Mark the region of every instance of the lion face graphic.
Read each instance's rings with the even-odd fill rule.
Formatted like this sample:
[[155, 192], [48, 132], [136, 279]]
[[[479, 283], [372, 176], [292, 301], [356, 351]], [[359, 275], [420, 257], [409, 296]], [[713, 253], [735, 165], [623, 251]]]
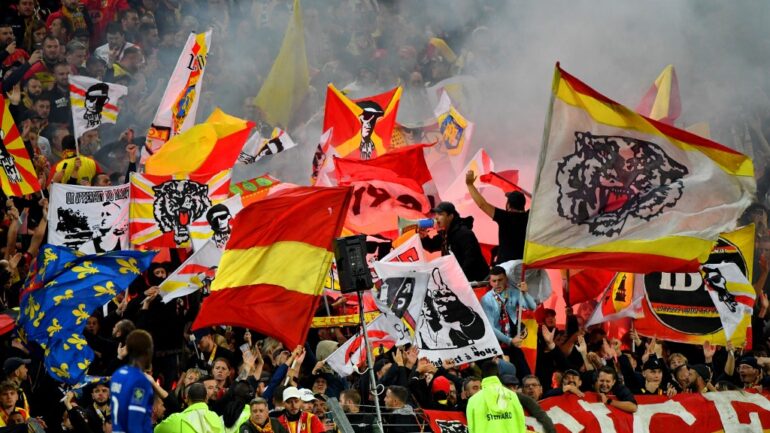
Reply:
[[674, 206], [683, 194], [683, 177], [689, 173], [687, 168], [671, 158], [657, 144], [633, 138], [618, 136], [600, 136], [585, 132], [575, 131], [575, 152], [564, 157], [558, 164], [556, 183], [559, 189], [558, 214], [576, 224], [587, 225], [591, 235], [611, 237], [621, 232], [627, 219], [631, 217], [641, 218], [648, 221], [660, 215], [665, 208]]
[[153, 204], [153, 215], [163, 233], [173, 232], [175, 242], [179, 245], [189, 242], [190, 234], [187, 226], [193, 221], [201, 217], [212, 204], [208, 196], [208, 185], [202, 184], [189, 180], [171, 180], [152, 187], [155, 193], [155, 200]]

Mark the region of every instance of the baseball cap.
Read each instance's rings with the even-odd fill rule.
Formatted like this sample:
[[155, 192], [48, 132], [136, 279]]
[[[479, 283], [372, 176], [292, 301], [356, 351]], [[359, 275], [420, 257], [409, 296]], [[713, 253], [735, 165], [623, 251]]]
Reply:
[[707, 382], [711, 380], [711, 376], [712, 376], [710, 368], [707, 365], [703, 364], [698, 364], [690, 366], [690, 369], [695, 370], [698, 375]]
[[521, 384], [520, 383], [518, 379], [515, 375], [509, 374], [505, 374], [501, 376], [500, 375], [500, 380], [503, 385], [508, 386], [518, 386]]
[[[298, 390], [299, 394], [301, 395], [300, 399], [304, 402], [310, 402], [315, 400], [316, 398], [311, 390], [306, 388], [303, 388]], [[285, 391], [284, 394], [285, 396]]]
[[196, 340], [199, 341], [204, 337], [210, 335], [212, 332], [211, 328], [207, 327], [196, 330], [194, 331], [193, 332], [193, 336], [194, 334]]
[[292, 386], [293, 387], [288, 387], [284, 389], [283, 394], [283, 401], [286, 401], [292, 398], [296, 398], [300, 399], [302, 398], [302, 394], [300, 392], [297, 388]]
[[3, 364], [3, 370], [6, 376], [10, 374], [16, 370], [22, 365], [27, 365], [31, 363], [31, 359], [25, 359], [17, 357], [12, 357], [5, 360]]
[[581, 376], [579, 372], [573, 369], [569, 369], [565, 371], [564, 370], [563, 376], [567, 376], [567, 375], [580, 377]]
[[449, 214], [453, 214], [457, 213], [456, 210], [455, 206], [450, 202], [440, 202], [435, 208], [431, 209], [431, 212], [436, 213], [441, 213], [441, 212]]
[[646, 370], [657, 369], [663, 370], [663, 361], [659, 358], [655, 357], [649, 359], [643, 364], [642, 371]]
[[738, 366], [744, 364], [745, 364], [749, 365], [755, 369], [759, 369], [759, 366], [757, 361], [755, 357], [753, 356], [744, 356], [739, 360], [737, 364]]

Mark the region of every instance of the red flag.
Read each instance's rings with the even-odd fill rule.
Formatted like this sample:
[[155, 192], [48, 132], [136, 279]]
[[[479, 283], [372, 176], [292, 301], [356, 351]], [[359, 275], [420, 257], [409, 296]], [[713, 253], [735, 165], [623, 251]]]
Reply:
[[332, 248], [333, 239], [340, 234], [351, 196], [350, 188], [297, 187], [256, 202], [243, 209], [233, 220], [232, 233], [222, 257], [210, 294], [204, 301], [192, 329], [221, 325], [241, 326], [278, 339], [290, 349], [303, 344], [319, 301], [324, 281], [334, 256]]
[[353, 159], [370, 159], [384, 154], [391, 149], [391, 138], [395, 124], [402, 89], [398, 87], [378, 95], [351, 100], [329, 83], [324, 116], [323, 132], [333, 128], [333, 134], [331, 138], [331, 144], [340, 156]]
[[[569, 286], [569, 305], [575, 305], [587, 301], [596, 299], [610, 283], [614, 277], [616, 273], [611, 271], [607, 271], [600, 269], [571, 269], [568, 274], [569, 278], [568, 282]], [[566, 271], [561, 275], [565, 276]]]
[[432, 179], [423, 155], [423, 145], [415, 145], [393, 151], [387, 154], [368, 161], [358, 161], [339, 158], [335, 158], [335, 175], [339, 185], [349, 185], [354, 187], [353, 198], [345, 227], [365, 233], [378, 233], [397, 229], [397, 217], [412, 219], [421, 218], [430, 211], [431, 203], [427, 195], [432, 186]]

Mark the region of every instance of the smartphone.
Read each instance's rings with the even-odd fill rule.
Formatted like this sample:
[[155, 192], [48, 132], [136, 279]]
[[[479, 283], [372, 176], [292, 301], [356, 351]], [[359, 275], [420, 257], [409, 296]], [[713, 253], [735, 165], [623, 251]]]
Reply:
[[250, 350], [250, 347], [248, 343], [245, 343], [240, 346], [241, 353], [242, 352], [246, 352]]

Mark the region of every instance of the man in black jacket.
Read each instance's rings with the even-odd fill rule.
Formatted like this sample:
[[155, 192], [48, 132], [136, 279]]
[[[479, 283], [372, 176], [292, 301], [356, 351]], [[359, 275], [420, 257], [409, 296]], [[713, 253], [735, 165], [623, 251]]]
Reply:
[[472, 229], [473, 223], [473, 217], [461, 218], [451, 202], [441, 202], [432, 211], [439, 230], [438, 235], [428, 239], [426, 231], [421, 231], [422, 244], [425, 249], [432, 252], [441, 251], [443, 257], [451, 252], [457, 259], [468, 281], [483, 281], [489, 273], [489, 267], [482, 254], [479, 243]]

